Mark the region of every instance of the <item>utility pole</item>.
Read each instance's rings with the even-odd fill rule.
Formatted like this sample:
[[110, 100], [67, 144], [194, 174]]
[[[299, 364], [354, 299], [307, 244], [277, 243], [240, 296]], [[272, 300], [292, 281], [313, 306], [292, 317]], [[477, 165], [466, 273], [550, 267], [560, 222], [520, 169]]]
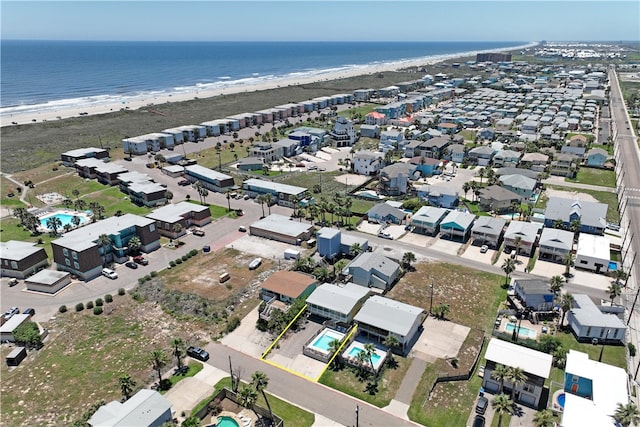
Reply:
[[359, 427], [359, 407], [360, 406], [356, 405], [355, 416], [356, 414], [356, 422], [355, 427]]

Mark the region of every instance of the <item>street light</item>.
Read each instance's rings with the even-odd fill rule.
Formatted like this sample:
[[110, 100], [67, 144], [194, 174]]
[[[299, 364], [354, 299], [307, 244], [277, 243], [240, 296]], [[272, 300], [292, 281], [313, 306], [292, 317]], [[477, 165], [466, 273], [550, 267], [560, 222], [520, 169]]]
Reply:
[[433, 291], [434, 287], [433, 282], [430, 286], [430, 304], [429, 313], [431, 316], [432, 312], [433, 296]]

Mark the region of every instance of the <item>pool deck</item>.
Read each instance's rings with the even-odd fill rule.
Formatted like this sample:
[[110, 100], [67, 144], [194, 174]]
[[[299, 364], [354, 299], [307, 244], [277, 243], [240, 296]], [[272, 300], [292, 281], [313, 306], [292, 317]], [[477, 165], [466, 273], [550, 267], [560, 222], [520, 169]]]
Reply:
[[[536, 335], [533, 339], [538, 340], [540, 336], [546, 334], [542, 332], [542, 327], [546, 325], [549, 332], [550, 325], [534, 324], [527, 320], [522, 320], [520, 323], [520, 327], [535, 331]], [[500, 326], [497, 328], [499, 332], [508, 333], [512, 333], [512, 331], [508, 331], [506, 328], [508, 324], [513, 324], [517, 329], [518, 323], [510, 322], [509, 317], [503, 317], [501, 320]], [[524, 337], [524, 335], [520, 334], [521, 337]]]

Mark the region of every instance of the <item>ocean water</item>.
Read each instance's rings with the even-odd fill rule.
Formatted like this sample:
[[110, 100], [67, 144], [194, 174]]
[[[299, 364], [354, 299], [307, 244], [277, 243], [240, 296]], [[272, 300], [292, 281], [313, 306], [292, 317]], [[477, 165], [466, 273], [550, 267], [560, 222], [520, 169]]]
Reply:
[[0, 115], [48, 110], [85, 105], [126, 101], [135, 98], [188, 92], [194, 93], [201, 89], [235, 86], [294, 76], [319, 75], [341, 70], [363, 67], [383, 63], [400, 63], [418, 58], [444, 57], [462, 53], [523, 46], [525, 42], [131, 42], [33, 41], [1, 40], [0, 53]]

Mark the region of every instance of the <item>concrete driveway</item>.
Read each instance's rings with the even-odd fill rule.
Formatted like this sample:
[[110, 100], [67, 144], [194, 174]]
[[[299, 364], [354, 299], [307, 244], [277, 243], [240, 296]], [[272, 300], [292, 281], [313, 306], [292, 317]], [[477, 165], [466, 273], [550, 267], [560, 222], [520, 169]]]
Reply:
[[531, 273], [535, 275], [545, 276], [549, 278], [556, 275], [563, 275], [566, 269], [566, 268], [563, 264], [551, 262], [539, 259], [538, 259]]
[[474, 245], [472, 244], [467, 247], [465, 251], [460, 257], [486, 263], [487, 264], [491, 264], [491, 261], [496, 251], [495, 249], [488, 249], [486, 253], [480, 253], [481, 245]]
[[457, 255], [459, 250], [463, 247], [463, 243], [445, 239], [437, 238], [432, 245], [431, 248], [438, 251], [452, 255]]
[[438, 358], [456, 357], [471, 328], [448, 321], [438, 320], [434, 317], [429, 316], [423, 323], [424, 328], [413, 347], [411, 351], [411, 356], [430, 362], [434, 362]]

